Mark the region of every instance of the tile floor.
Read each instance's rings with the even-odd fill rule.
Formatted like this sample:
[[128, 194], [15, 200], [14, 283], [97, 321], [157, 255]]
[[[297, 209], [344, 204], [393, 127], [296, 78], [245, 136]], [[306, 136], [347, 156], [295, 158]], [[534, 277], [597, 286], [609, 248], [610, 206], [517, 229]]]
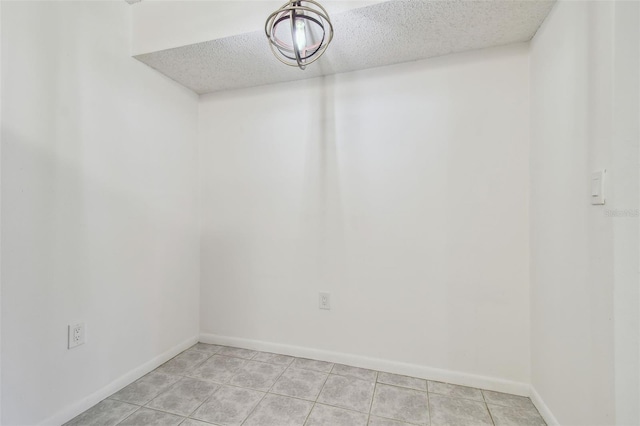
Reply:
[[71, 426], [118, 425], [166, 425], [199, 426], [222, 425], [265, 426], [394, 426], [427, 425], [435, 426], [494, 425], [538, 426], [546, 425], [529, 398], [362, 369], [354, 367], [249, 350], [198, 343], [137, 381], [117, 392], [67, 423]]

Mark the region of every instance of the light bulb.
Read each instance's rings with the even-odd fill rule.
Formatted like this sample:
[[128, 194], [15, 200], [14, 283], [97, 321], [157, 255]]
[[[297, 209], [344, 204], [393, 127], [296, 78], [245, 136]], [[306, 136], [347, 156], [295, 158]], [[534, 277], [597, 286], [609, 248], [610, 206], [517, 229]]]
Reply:
[[333, 27], [325, 9], [315, 0], [290, 0], [280, 8], [270, 14], [265, 23], [265, 33], [269, 41], [269, 45], [276, 58], [286, 65], [298, 67], [302, 69], [316, 61], [322, 56], [333, 38]]
[[295, 19], [295, 41], [299, 51], [302, 52], [306, 46], [306, 42], [305, 23], [303, 19]]

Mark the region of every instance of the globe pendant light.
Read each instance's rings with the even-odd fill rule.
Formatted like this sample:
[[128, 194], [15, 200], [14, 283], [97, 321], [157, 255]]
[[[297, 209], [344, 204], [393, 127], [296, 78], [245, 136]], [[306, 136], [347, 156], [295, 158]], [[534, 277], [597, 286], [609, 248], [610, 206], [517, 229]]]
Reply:
[[265, 32], [269, 40], [271, 49], [278, 60], [289, 66], [296, 66], [303, 70], [310, 64], [319, 59], [330, 43], [333, 37], [333, 28], [326, 10], [317, 2], [313, 0], [300, 0], [286, 2], [282, 7], [271, 14], [267, 19], [265, 26]]

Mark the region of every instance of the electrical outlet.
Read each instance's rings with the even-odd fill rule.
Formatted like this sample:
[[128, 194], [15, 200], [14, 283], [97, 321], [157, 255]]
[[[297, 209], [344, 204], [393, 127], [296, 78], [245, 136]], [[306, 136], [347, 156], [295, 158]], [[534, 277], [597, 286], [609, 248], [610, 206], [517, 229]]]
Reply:
[[85, 343], [85, 323], [77, 323], [79, 324], [68, 325], [68, 349], [74, 348]]
[[330, 310], [330, 294], [328, 293], [319, 293], [319, 308], [325, 310]]

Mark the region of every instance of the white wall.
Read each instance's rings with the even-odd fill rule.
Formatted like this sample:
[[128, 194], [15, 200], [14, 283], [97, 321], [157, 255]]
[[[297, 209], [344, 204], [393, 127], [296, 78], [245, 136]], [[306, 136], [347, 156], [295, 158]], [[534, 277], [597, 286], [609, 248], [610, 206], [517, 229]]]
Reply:
[[[2, 376], [2, 338], [1, 340], [2, 320], [1, 310], [2, 304], [2, 261], [1, 263], [2, 228], [0, 224], [0, 381]], [[2, 44], [1, 40], [2, 30], [2, 2], [0, 2], [0, 129], [2, 128], [2, 98], [3, 100], [2, 91]], [[2, 414], [2, 387], [0, 382], [0, 425], [1, 424]], [[1, 166], [2, 137], [2, 133], [0, 130], [0, 164]], [[0, 190], [0, 223], [1, 225], [2, 205], [1, 201], [2, 197], [2, 193]], [[1, 187], [1, 171], [0, 173], [0, 189]]]
[[[525, 383], [529, 381], [528, 188], [529, 116], [528, 45], [516, 45], [313, 80], [213, 94], [200, 98], [200, 133], [203, 182], [201, 332], [221, 336], [250, 339], [394, 361]], [[318, 291], [331, 292], [332, 311], [318, 310]]]
[[[197, 96], [129, 57], [130, 9], [125, 2], [2, 2], [2, 374], [2, 425], [36, 424], [48, 418], [59, 423], [100, 396], [100, 390], [131, 372], [194, 338], [198, 332], [199, 267], [197, 193]], [[87, 344], [67, 351], [67, 323], [86, 321]]]
[[611, 142], [612, 186], [611, 209], [636, 211], [635, 216], [612, 218], [614, 257], [614, 333], [615, 407], [616, 423], [623, 425], [640, 425], [640, 264], [638, 260], [640, 253], [640, 223], [638, 216], [640, 205], [640, 164], [637, 160], [640, 156], [640, 2], [625, 1], [615, 4], [614, 26], [613, 123]]
[[[639, 25], [638, 2], [559, 2], [532, 42], [531, 71], [531, 301], [532, 385], [562, 425], [640, 424], [638, 382], [638, 216], [616, 217], [618, 213], [638, 208], [638, 127]], [[590, 206], [590, 173], [607, 168], [607, 206]]]

